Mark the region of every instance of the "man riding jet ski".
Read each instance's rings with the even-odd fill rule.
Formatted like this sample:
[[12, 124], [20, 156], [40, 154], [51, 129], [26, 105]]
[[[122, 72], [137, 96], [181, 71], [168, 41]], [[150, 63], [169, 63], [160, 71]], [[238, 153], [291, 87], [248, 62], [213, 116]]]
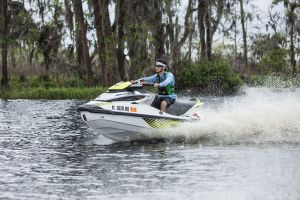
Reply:
[[[154, 87], [158, 88], [158, 99], [156, 103], [158, 108], [160, 108], [161, 111], [166, 112], [166, 109], [176, 101], [177, 96], [175, 93], [175, 87], [174, 89], [175, 83], [175, 79], [172, 73], [170, 72], [166, 72], [167, 66], [168, 68], [168, 62], [163, 59], [157, 59], [155, 63], [155, 68], [156, 74], [153, 75], [149, 77], [145, 77], [141, 79], [138, 80], [141, 81], [152, 82], [154, 83]], [[136, 81], [131, 81], [132, 84]]]
[[[131, 82], [120, 82], [114, 85], [95, 99], [83, 105], [79, 106], [78, 110], [79, 110], [82, 118], [88, 125], [104, 136], [118, 142], [138, 140], [145, 140], [149, 138], [157, 138], [163, 135], [163, 130], [175, 127], [185, 122], [197, 121], [201, 118], [199, 112], [202, 103], [198, 99], [184, 100], [179, 100], [167, 102], [166, 109], [162, 108], [162, 102], [160, 105], [160, 110], [157, 106], [157, 103], [160, 98], [160, 96], [144, 89], [144, 87], [149, 86], [158, 87], [154, 84], [160, 84], [162, 83], [151, 83], [144, 81]], [[161, 102], [166, 101], [163, 97]], [[152, 80], [151, 76], [148, 80]], [[172, 94], [176, 98], [176, 94]]]

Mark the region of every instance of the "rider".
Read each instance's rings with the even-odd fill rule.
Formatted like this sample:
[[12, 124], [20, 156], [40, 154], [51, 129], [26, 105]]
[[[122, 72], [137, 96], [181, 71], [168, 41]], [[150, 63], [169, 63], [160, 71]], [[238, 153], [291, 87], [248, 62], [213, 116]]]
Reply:
[[164, 59], [157, 59], [155, 62], [155, 66], [156, 74], [153, 75], [149, 77], [145, 77], [138, 80], [141, 81], [154, 82], [154, 87], [158, 88], [158, 98], [159, 102], [158, 103], [161, 111], [166, 112], [167, 107], [168, 107], [174, 103], [177, 97], [177, 96], [174, 89], [175, 83], [175, 79], [172, 73], [166, 71], [168, 64]]

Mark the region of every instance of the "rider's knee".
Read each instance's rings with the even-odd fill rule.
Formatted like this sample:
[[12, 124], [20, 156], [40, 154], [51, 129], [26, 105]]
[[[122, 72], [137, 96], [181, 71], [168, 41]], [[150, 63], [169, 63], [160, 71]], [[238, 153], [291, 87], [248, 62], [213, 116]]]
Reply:
[[162, 101], [161, 103], [161, 107], [162, 106], [166, 107], [167, 106], [167, 102], [166, 101]]

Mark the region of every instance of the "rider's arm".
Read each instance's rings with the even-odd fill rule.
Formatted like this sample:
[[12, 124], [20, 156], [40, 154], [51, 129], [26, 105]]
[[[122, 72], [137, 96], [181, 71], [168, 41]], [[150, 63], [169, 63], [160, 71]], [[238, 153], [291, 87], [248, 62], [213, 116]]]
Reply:
[[159, 86], [161, 87], [165, 87], [171, 83], [175, 81], [174, 77], [172, 73], [167, 73], [167, 75], [166, 80], [160, 83]]
[[140, 79], [139, 78], [139, 82], [141, 80], [143, 80], [147, 82], [154, 82], [152, 83], [156, 82], [157, 74], [155, 74], [149, 77], [144, 77]]

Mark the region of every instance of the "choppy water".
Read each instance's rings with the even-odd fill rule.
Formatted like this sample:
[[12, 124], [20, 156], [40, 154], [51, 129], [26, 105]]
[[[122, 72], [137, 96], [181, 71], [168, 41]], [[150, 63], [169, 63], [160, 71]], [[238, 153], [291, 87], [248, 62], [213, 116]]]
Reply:
[[205, 119], [196, 124], [187, 124], [175, 130], [166, 132], [167, 143], [132, 143], [114, 144], [96, 134], [81, 121], [76, 109], [82, 102], [73, 100], [53, 101], [11, 100], [5, 101], [0, 99], [0, 199], [300, 199], [300, 89], [292, 89], [245, 88], [239, 95], [228, 97], [208, 97], [202, 99], [206, 103], [202, 113]]

